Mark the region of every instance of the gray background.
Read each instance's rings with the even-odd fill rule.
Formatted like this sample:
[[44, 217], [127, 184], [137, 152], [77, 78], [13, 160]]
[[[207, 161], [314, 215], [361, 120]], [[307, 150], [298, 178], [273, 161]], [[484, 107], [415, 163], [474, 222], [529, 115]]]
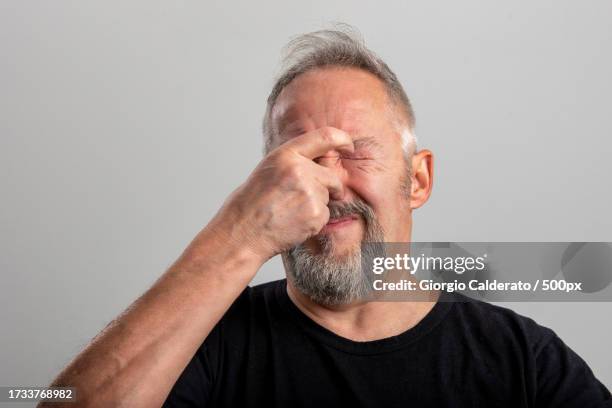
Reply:
[[[324, 0], [295, 3], [136, 2], [0, 1], [0, 106], [2, 216], [0, 237], [2, 282], [0, 289], [0, 385], [44, 385], [104, 326], [144, 291], [171, 263], [261, 158], [260, 122], [266, 97], [278, 66], [280, 47], [293, 35], [322, 27], [330, 21], [344, 21], [359, 27], [370, 47], [379, 53], [398, 74], [415, 106], [420, 145], [436, 152], [435, 188], [429, 204], [415, 213], [415, 241], [612, 241], [608, 176], [612, 168], [610, 107], [612, 60], [611, 1], [454, 2], [356, 2]], [[604, 384], [612, 385], [610, 303], [520, 304], [510, 306], [555, 331], [586, 360]], [[275, 258], [255, 277], [256, 284], [283, 276], [281, 263]]]

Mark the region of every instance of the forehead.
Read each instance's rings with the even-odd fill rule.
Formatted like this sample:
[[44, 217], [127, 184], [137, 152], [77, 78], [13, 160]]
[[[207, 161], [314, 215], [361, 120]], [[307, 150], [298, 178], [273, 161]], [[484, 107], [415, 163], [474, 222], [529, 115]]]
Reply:
[[277, 134], [284, 138], [324, 126], [333, 126], [352, 133], [384, 130], [390, 126], [389, 104], [387, 92], [382, 82], [374, 75], [359, 69], [339, 67], [313, 69], [298, 76], [281, 92], [273, 108], [271, 118]]

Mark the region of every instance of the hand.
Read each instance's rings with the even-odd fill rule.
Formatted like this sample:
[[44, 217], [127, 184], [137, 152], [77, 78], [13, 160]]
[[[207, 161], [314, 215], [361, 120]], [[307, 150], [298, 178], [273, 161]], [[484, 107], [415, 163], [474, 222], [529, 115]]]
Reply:
[[264, 262], [273, 256], [303, 242], [320, 231], [329, 220], [329, 210], [327, 206], [330, 199], [341, 199], [343, 195], [343, 184], [334, 170], [317, 164], [314, 160], [332, 150], [353, 152], [354, 147], [351, 138], [347, 133], [333, 127], [324, 127], [293, 138], [269, 153], [259, 164], [244, 184], [239, 187], [227, 200], [213, 221], [216, 231], [220, 230], [232, 242], [239, 245], [245, 245]]

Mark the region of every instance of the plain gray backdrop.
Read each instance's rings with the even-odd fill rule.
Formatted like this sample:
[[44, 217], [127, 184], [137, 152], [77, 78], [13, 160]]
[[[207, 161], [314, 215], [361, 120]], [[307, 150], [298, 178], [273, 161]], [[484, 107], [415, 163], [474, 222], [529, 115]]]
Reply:
[[[295, 2], [153, 2], [1, 1], [0, 6], [0, 148], [2, 201], [0, 313], [0, 385], [46, 385], [100, 330], [152, 284], [212, 216], [228, 194], [242, 182], [261, 158], [261, 122], [266, 98], [278, 68], [280, 49], [291, 36], [327, 26], [330, 21], [342, 21], [358, 27], [369, 46], [388, 62], [406, 88], [416, 110], [418, 143], [436, 154], [434, 192], [429, 202], [415, 213], [414, 241], [612, 241], [611, 199], [609, 183], [611, 143], [612, 1], [424, 1], [366, 2], [329, 0]], [[514, 303], [509, 306], [551, 328], [587, 361], [603, 384], [612, 385], [610, 303]], [[278, 257], [262, 268], [253, 283], [260, 283], [284, 276]]]

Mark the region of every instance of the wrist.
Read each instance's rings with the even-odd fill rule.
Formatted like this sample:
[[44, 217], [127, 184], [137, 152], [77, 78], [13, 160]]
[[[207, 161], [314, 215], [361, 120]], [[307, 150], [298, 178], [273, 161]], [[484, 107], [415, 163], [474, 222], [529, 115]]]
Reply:
[[257, 271], [269, 258], [261, 253], [249, 239], [249, 235], [241, 231], [240, 224], [235, 220], [217, 215], [205, 228], [200, 231], [189, 246], [186, 252], [191, 259], [204, 261], [232, 274], [242, 271], [254, 275]]

